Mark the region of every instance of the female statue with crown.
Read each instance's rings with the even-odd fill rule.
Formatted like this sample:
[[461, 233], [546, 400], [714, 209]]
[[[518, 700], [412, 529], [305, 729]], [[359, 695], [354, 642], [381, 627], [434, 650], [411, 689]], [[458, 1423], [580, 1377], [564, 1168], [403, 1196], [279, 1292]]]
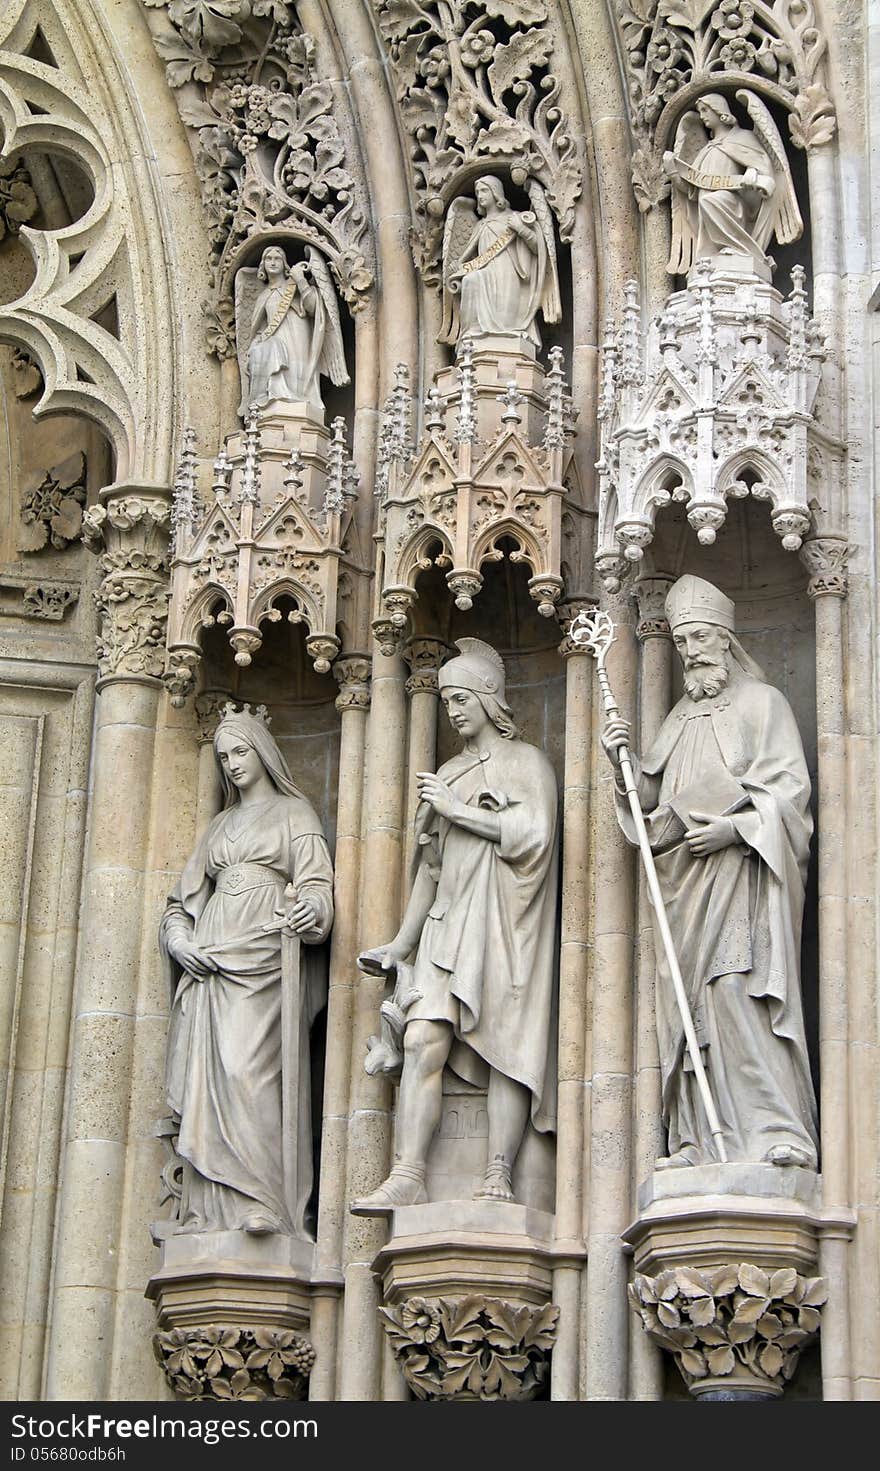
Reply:
[[[319, 819], [295, 783], [261, 709], [235, 711], [231, 704], [217, 727], [213, 743], [226, 802], [201, 837], [169, 899], [160, 927], [160, 944], [172, 987], [166, 1079], [169, 1106], [179, 1122], [178, 1152], [184, 1164], [178, 1231], [236, 1230], [306, 1235], [304, 1218], [312, 1184], [308, 1028], [326, 1001], [326, 965], [318, 947], [330, 930], [333, 914], [331, 861]], [[283, 1025], [282, 932], [284, 928], [302, 941], [299, 972], [300, 1011], [295, 1026]], [[297, 1136], [295, 1179], [285, 1178], [283, 1139], [292, 1128]], [[283, 1098], [295, 1098], [296, 1121], [286, 1118]]]
[[[426, 1158], [441, 1115], [443, 1066], [475, 1086], [487, 1086], [488, 1160], [476, 1198], [513, 1200], [513, 1170], [529, 1117], [540, 1132], [555, 1128], [556, 1027], [555, 954], [557, 871], [557, 787], [552, 765], [543, 751], [520, 740], [505, 698], [505, 665], [495, 650], [478, 639], [459, 639], [459, 654], [439, 670], [440, 696], [451, 724], [464, 741], [464, 749], [436, 772], [418, 774], [420, 804], [416, 816], [416, 871], [405, 916], [395, 939], [361, 956], [362, 967], [375, 972], [401, 970], [395, 1000], [405, 1016], [395, 1161], [387, 1181], [352, 1207], [359, 1214], [383, 1214], [399, 1206], [426, 1201]], [[415, 951], [411, 972], [406, 960]]]

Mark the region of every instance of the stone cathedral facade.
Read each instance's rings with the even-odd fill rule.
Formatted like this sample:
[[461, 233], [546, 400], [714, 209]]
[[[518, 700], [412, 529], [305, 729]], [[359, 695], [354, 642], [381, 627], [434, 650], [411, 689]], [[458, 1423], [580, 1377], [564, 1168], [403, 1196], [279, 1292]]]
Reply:
[[876, 34], [868, 5], [840, 0], [6, 0], [0, 12], [0, 866], [0, 1379], [6, 1400], [880, 1399], [877, 562], [874, 507], [878, 253]]

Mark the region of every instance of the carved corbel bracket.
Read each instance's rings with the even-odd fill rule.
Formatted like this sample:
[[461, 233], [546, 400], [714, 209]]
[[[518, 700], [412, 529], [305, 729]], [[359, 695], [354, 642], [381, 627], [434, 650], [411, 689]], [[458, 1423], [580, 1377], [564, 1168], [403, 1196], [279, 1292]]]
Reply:
[[639, 1216], [622, 1238], [633, 1254], [635, 1270], [629, 1289], [630, 1304], [654, 1343], [673, 1356], [692, 1395], [713, 1400], [777, 1399], [795, 1373], [800, 1355], [820, 1331], [821, 1310], [829, 1291], [816, 1271], [822, 1235], [850, 1237], [856, 1217], [846, 1211], [833, 1218], [822, 1210], [817, 1175], [810, 1169], [769, 1164], [728, 1163], [658, 1171], [639, 1189]]
[[[257, 1400], [305, 1398], [315, 1352], [308, 1338], [314, 1244], [280, 1234], [255, 1239], [240, 1231], [176, 1233], [170, 1221], [154, 1223], [153, 1233], [162, 1250], [161, 1265], [148, 1283], [146, 1295], [156, 1303], [157, 1326], [152, 1349], [176, 1398], [192, 1400]], [[179, 1187], [173, 1173], [165, 1185], [169, 1195], [175, 1196]], [[174, 1130], [169, 1120], [162, 1131]]]
[[555, 1341], [559, 1310], [555, 1305], [526, 1306], [510, 1300], [478, 1293], [462, 1297], [436, 1298], [413, 1296], [391, 1309], [379, 1309], [386, 1332], [407, 1383], [417, 1399], [439, 1401], [533, 1401], [546, 1381], [549, 1368], [549, 1355]]
[[751, 1262], [726, 1264], [707, 1271], [680, 1265], [652, 1275], [637, 1273], [629, 1286], [630, 1303], [653, 1342], [672, 1354], [691, 1394], [698, 1398], [755, 1400], [780, 1397], [795, 1372], [802, 1351], [819, 1333], [821, 1308], [828, 1296], [824, 1278], [803, 1276], [791, 1265], [769, 1272]]

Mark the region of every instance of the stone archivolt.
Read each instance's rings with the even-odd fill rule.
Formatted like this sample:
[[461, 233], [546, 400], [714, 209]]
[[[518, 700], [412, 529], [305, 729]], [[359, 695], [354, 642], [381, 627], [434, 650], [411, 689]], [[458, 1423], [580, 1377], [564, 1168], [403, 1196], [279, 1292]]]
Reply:
[[616, 591], [629, 566], [638, 566], [653, 538], [657, 510], [673, 501], [683, 502], [699, 543], [711, 546], [726, 517], [728, 499], [750, 496], [770, 502], [772, 525], [786, 550], [797, 551], [811, 528], [820, 477], [824, 504], [836, 503], [842, 448], [822, 425], [817, 402], [826, 352], [822, 332], [808, 313], [803, 268], [794, 266], [792, 291], [786, 302], [775, 288], [752, 276], [725, 275], [723, 265], [713, 272], [704, 261], [692, 272], [686, 289], [672, 294], [643, 337], [636, 284], [628, 284], [621, 326], [604, 341], [600, 411], [601, 437], [599, 531], [595, 561], [607, 590]]
[[[4, 57], [0, 88], [4, 159], [59, 150], [74, 160], [93, 184], [95, 198], [83, 216], [60, 231], [24, 227], [20, 232], [36, 264], [33, 281], [18, 299], [0, 306], [0, 333], [37, 361], [45, 386], [34, 413], [79, 411], [102, 427], [114, 449], [118, 479], [163, 483], [170, 455], [169, 415], [161, 410], [161, 396], [174, 381], [168, 327], [171, 320], [161, 218], [149, 164], [133, 154], [121, 83], [111, 55], [101, 54], [99, 66], [88, 77], [71, 39], [90, 23], [69, 0], [44, 0], [39, 13], [24, 0], [10, 0], [0, 21], [0, 48]], [[22, 54], [33, 38], [38, 19], [44, 44], [51, 48], [52, 62]], [[101, 324], [100, 316], [111, 303], [115, 304], [116, 332]]]

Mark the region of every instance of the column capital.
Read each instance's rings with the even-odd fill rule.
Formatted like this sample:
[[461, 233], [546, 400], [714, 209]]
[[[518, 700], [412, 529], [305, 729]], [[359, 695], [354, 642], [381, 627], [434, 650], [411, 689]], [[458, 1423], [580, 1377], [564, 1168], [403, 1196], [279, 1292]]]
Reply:
[[411, 696], [417, 693], [439, 694], [438, 673], [444, 657], [448, 650], [448, 646], [444, 641], [437, 638], [417, 636], [408, 640], [403, 650], [403, 656], [411, 672], [405, 683], [406, 693]]
[[160, 681], [165, 663], [165, 643], [169, 595], [169, 545], [171, 510], [169, 494], [163, 495], [159, 487], [115, 487], [105, 490], [103, 502], [90, 508], [83, 519], [83, 541], [98, 557], [103, 579], [95, 595], [100, 622], [97, 642], [99, 689], [112, 680]]
[[335, 701], [336, 709], [341, 712], [352, 709], [368, 710], [370, 703], [371, 662], [367, 654], [351, 654], [338, 657], [332, 665], [334, 676], [340, 685], [340, 692]]
[[641, 644], [651, 637], [670, 638], [671, 633], [665, 610], [665, 602], [669, 589], [675, 580], [671, 575], [659, 574], [638, 579], [633, 591], [639, 615], [636, 627], [636, 636]]
[[830, 596], [842, 599], [848, 595], [847, 561], [849, 548], [845, 536], [841, 534], [812, 537], [803, 543], [799, 552], [800, 560], [811, 577], [806, 592], [812, 600], [822, 596]]
[[198, 724], [200, 745], [212, 742], [225, 707], [233, 698], [230, 691], [218, 689], [200, 691], [195, 700], [195, 708]]
[[564, 634], [562, 641], [558, 646], [558, 653], [563, 660], [567, 660], [572, 657], [583, 656], [589, 657], [586, 650], [573, 642], [570, 637], [569, 630], [572, 622], [579, 613], [595, 606], [597, 599], [588, 597], [581, 597], [569, 599], [556, 605], [555, 615]]

